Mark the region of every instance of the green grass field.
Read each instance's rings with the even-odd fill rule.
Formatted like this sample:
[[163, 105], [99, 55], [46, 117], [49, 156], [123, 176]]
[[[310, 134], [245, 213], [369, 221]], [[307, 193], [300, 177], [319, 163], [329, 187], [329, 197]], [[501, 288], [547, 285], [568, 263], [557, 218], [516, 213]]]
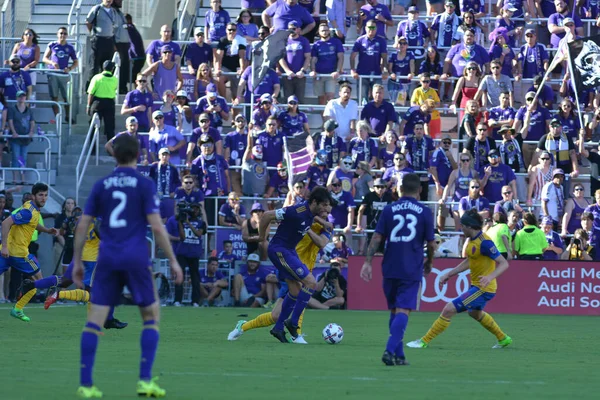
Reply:
[[[385, 367], [380, 360], [387, 338], [387, 312], [308, 311], [305, 317], [305, 330], [308, 346], [279, 344], [265, 329], [246, 332], [237, 342], [227, 342], [226, 337], [242, 313], [249, 313], [248, 319], [258, 315], [262, 310], [220, 308], [219, 309], [162, 308], [161, 341], [154, 371], [170, 399], [365, 399], [372, 400], [392, 398], [419, 399], [598, 399], [600, 384], [598, 377], [598, 318], [585, 317], [496, 315], [496, 320], [515, 341], [511, 347], [500, 350], [491, 350], [496, 339], [466, 315], [458, 316], [447, 331], [425, 350], [405, 349], [410, 367]], [[9, 307], [0, 307], [0, 400], [72, 399], [78, 384], [79, 339], [85, 316], [85, 306], [59, 307], [46, 311], [36, 305], [26, 309], [33, 322], [27, 324], [9, 317]], [[131, 323], [129, 327], [120, 331], [106, 331], [100, 342], [95, 371], [95, 382], [107, 399], [134, 399], [138, 371], [140, 319], [136, 307], [120, 307], [116, 317]], [[406, 340], [421, 337], [437, 315], [430, 313], [414, 313], [410, 320]], [[321, 329], [329, 322], [337, 322], [344, 328], [345, 336], [341, 345], [328, 345], [321, 339]]]

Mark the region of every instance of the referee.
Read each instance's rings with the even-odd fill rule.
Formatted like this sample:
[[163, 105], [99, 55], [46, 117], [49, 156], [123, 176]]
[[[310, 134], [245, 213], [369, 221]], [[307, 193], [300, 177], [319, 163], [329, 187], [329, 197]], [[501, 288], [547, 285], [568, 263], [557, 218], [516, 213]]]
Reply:
[[115, 64], [111, 61], [105, 61], [103, 64], [103, 71], [93, 77], [88, 88], [87, 114], [91, 116], [96, 112], [104, 123], [104, 133], [109, 141], [115, 136], [115, 104], [116, 92], [118, 84], [118, 79], [114, 76]]

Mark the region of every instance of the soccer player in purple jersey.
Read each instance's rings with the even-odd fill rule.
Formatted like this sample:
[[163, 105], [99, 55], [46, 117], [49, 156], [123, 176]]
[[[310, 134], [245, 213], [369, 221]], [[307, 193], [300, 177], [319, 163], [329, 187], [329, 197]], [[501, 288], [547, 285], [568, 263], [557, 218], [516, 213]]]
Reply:
[[[372, 277], [372, 258], [379, 248], [382, 241], [386, 243], [382, 264], [383, 288], [390, 312], [389, 328], [390, 334], [382, 360], [386, 366], [409, 365], [405, 358], [403, 347], [403, 339], [410, 312], [416, 309], [420, 295], [420, 287], [423, 276], [431, 271], [434, 252], [434, 222], [431, 210], [424, 204], [417, 201], [422, 190], [419, 176], [411, 173], [404, 176], [399, 188], [401, 196], [398, 201], [388, 205], [383, 210], [368, 248], [365, 262], [361, 270], [361, 278], [368, 282]], [[424, 261], [423, 244], [427, 243], [427, 257]]]
[[74, 244], [74, 260], [73, 281], [83, 289], [84, 266], [82, 260], [82, 253], [88, 229], [93, 218], [101, 218], [103, 222], [100, 228], [101, 241], [91, 294], [91, 305], [81, 338], [80, 383], [77, 393], [81, 398], [102, 398], [102, 392], [93, 384], [92, 374], [99, 336], [111, 307], [117, 305], [124, 286], [128, 287], [134, 301], [140, 309], [143, 321], [141, 337], [141, 356], [139, 380], [137, 384], [137, 395], [148, 397], [165, 397], [166, 391], [158, 386], [151, 372], [158, 344], [159, 303], [151, 268], [146, 234], [149, 223], [158, 243], [169, 259], [175, 285], [181, 284], [183, 280], [182, 271], [176, 259], [160, 217], [159, 204], [154, 183], [135, 170], [139, 149], [138, 141], [130, 135], [121, 135], [114, 140], [114, 155], [118, 167], [108, 176], [95, 182], [76, 230]]
[[268, 256], [278, 270], [280, 279], [284, 279], [288, 285], [289, 291], [283, 301], [280, 314], [274, 327], [269, 333], [283, 343], [288, 343], [284, 328], [285, 327], [294, 339], [298, 339], [298, 322], [309, 301], [316, 287], [316, 280], [307, 267], [300, 259], [295, 249], [306, 233], [310, 234], [309, 230], [316, 215], [326, 220], [333, 200], [328, 190], [323, 187], [316, 187], [311, 191], [308, 201], [299, 203], [292, 206], [265, 212], [262, 217], [259, 224], [259, 242], [264, 242], [269, 232], [269, 225], [276, 220], [280, 223], [268, 246]]

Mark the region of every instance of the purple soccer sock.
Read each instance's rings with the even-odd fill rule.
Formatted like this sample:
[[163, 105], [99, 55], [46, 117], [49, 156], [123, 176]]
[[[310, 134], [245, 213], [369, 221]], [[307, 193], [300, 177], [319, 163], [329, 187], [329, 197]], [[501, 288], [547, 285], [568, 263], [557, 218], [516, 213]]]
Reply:
[[284, 322], [289, 316], [292, 312], [296, 303], [297, 299], [288, 292], [288, 293], [284, 299], [282, 305], [280, 315], [274, 327], [274, 329], [282, 331], [284, 328]]
[[141, 352], [140, 371], [139, 380], [149, 381], [152, 377], [152, 369], [157, 349], [160, 336], [155, 320], [149, 320], [144, 322], [144, 326], [140, 338]]
[[408, 321], [408, 315], [403, 313], [397, 313], [391, 326], [390, 333], [387, 344], [386, 349], [389, 352], [399, 357], [404, 357], [403, 344], [403, 340], [405, 331]]
[[97, 325], [91, 322], [87, 322], [81, 336], [81, 342], [80, 347], [81, 351], [80, 360], [80, 385], [83, 386], [89, 387], [93, 385], [92, 377], [98, 343], [98, 339], [102, 329]]
[[302, 288], [297, 297], [297, 300], [291, 315], [291, 322], [293, 326], [298, 326], [299, 319], [303, 312], [306, 308], [309, 300], [314, 292], [314, 290], [310, 288], [306, 287], [302, 287]]
[[109, 313], [106, 319], [108, 321], [113, 320], [114, 318], [114, 311], [115, 307], [113, 306], [111, 306], [109, 310]]
[[390, 313], [389, 321], [388, 326], [388, 328], [391, 334], [391, 329], [393, 321], [394, 321], [395, 317], [396, 314], [391, 312]]
[[44, 289], [59, 285], [61, 280], [60, 277], [56, 276], [57, 275], [53, 275], [36, 281], [34, 283], [35, 288], [40, 289]]

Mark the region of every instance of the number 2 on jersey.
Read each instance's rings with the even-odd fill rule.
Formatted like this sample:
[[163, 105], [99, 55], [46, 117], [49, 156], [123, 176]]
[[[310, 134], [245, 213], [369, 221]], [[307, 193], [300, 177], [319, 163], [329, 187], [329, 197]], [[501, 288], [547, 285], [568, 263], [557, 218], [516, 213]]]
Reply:
[[[397, 214], [392, 218], [397, 222], [396, 226], [392, 229], [390, 237], [390, 242], [410, 242], [415, 238], [416, 234], [416, 227], [418, 220], [416, 216], [412, 214], [408, 214], [405, 219], [404, 215]], [[409, 230], [409, 234], [406, 236], [400, 234], [402, 230], [405, 226]]]
[[119, 202], [113, 210], [110, 215], [109, 222], [109, 228], [122, 228], [127, 226], [127, 222], [125, 219], [121, 219], [120, 217], [126, 206], [127, 202], [127, 196], [125, 192], [119, 191], [115, 191], [111, 194], [113, 199], [119, 200]]

